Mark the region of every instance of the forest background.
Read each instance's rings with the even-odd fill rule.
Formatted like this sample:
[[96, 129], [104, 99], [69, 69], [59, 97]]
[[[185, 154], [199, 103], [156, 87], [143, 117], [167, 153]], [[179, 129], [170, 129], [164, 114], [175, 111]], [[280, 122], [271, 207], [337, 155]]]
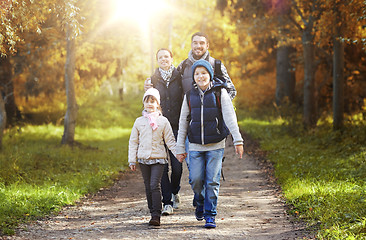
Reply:
[[[289, 136], [307, 135], [318, 138], [323, 125], [328, 127], [326, 144], [348, 141], [355, 146], [347, 150], [354, 153], [357, 145], [357, 166], [358, 172], [352, 177], [358, 179], [358, 201], [364, 206], [366, 197], [365, 176], [361, 170], [365, 168], [365, 153], [364, 134], [351, 140], [347, 137], [365, 131], [366, 106], [366, 1], [362, 0], [217, 0], [197, 1], [191, 0], [149, 1], [85, 0], [39, 0], [1, 0], [0, 5], [1, 9], [0, 42], [0, 86], [3, 96], [0, 100], [0, 138], [3, 149], [2, 160], [1, 190], [26, 178], [17, 163], [23, 157], [21, 152], [9, 162], [10, 145], [19, 145], [19, 132], [33, 131], [33, 139], [48, 138], [39, 128], [29, 128], [35, 125], [46, 126], [44, 131], [51, 131], [56, 143], [58, 134], [62, 144], [82, 147], [94, 133], [89, 129], [77, 136], [77, 126], [96, 126], [104, 128], [117, 123], [122, 127], [130, 127], [133, 118], [139, 115], [139, 104], [144, 81], [156, 67], [155, 54], [158, 48], [164, 47], [173, 50], [175, 67], [185, 59], [190, 49], [190, 36], [200, 30], [210, 36], [210, 54], [225, 64], [238, 92], [234, 102], [240, 117], [261, 119], [270, 122], [280, 121], [279, 128], [285, 128]], [[108, 99], [118, 100], [126, 121], [119, 122], [112, 117], [107, 120], [97, 118], [96, 110], [115, 111], [108, 107]], [[357, 232], [366, 233], [364, 213], [351, 218], [362, 225]], [[270, 131], [267, 127], [264, 132], [252, 132], [254, 136], [264, 138]], [[29, 158], [34, 169], [41, 168], [32, 154]], [[7, 219], [2, 229], [12, 229], [11, 220]], [[33, 214], [21, 213], [24, 219]], [[130, 108], [137, 111], [131, 114]], [[86, 137], [84, 143], [80, 136]]]

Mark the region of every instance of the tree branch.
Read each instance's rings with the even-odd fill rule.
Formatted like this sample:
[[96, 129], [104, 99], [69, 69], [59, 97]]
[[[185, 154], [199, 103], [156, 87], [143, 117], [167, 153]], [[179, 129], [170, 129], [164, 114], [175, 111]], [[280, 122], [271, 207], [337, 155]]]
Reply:
[[306, 25], [307, 27], [308, 23], [305, 19], [305, 18], [300, 10], [294, 0], [292, 0], [293, 4], [294, 7], [296, 11], [299, 15], [300, 16], [302, 21], [303, 21], [304, 25]]

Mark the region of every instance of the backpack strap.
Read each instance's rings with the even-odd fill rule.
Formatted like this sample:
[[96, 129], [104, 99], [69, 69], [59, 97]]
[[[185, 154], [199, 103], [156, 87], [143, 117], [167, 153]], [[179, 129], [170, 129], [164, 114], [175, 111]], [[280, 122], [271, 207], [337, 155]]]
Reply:
[[190, 93], [191, 91], [190, 90], [186, 92], [186, 99], [189, 109], [189, 113], [187, 117], [187, 118], [188, 123], [191, 119], [191, 108], [190, 97]]
[[187, 91], [186, 94], [186, 98], [189, 109], [191, 111], [190, 96], [190, 91]]
[[179, 69], [177, 69], [180, 73], [182, 76], [184, 73], [185, 69], [187, 66], [187, 64], [188, 58], [184, 60], [180, 66]]
[[221, 68], [221, 61], [217, 59], [215, 59], [214, 68], [214, 75], [218, 76], [222, 76], [223, 74]]
[[221, 112], [221, 88], [215, 88], [215, 89], [214, 93], [216, 98], [217, 106], [220, 110]]

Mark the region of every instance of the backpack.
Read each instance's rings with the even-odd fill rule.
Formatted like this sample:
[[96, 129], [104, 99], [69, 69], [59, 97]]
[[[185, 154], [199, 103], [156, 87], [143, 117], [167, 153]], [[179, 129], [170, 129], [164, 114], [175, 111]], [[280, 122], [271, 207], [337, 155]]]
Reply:
[[[221, 61], [217, 59], [215, 59], [214, 62], [214, 76], [220, 78], [222, 80], [224, 80], [223, 74], [221, 70]], [[188, 60], [188, 58], [184, 60], [179, 70], [179, 71], [183, 76], [184, 71], [188, 64], [187, 62]], [[210, 63], [211, 65], [211, 62]], [[226, 80], [225, 81], [226, 83]]]

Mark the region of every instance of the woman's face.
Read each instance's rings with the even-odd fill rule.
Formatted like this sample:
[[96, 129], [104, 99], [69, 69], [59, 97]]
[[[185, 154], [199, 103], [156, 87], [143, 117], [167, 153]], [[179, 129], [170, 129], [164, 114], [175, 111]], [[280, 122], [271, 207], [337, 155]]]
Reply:
[[170, 54], [169, 51], [165, 50], [160, 50], [157, 54], [157, 62], [160, 68], [167, 71], [170, 67], [172, 65], [173, 59]]
[[144, 101], [144, 107], [145, 111], [149, 113], [156, 112], [158, 108], [158, 103], [156, 99], [150, 96], [148, 96]]
[[208, 87], [210, 83], [210, 75], [208, 71], [205, 67], [198, 67], [195, 69], [194, 76], [194, 80], [198, 86], [199, 86], [201, 90], [206, 90]]

